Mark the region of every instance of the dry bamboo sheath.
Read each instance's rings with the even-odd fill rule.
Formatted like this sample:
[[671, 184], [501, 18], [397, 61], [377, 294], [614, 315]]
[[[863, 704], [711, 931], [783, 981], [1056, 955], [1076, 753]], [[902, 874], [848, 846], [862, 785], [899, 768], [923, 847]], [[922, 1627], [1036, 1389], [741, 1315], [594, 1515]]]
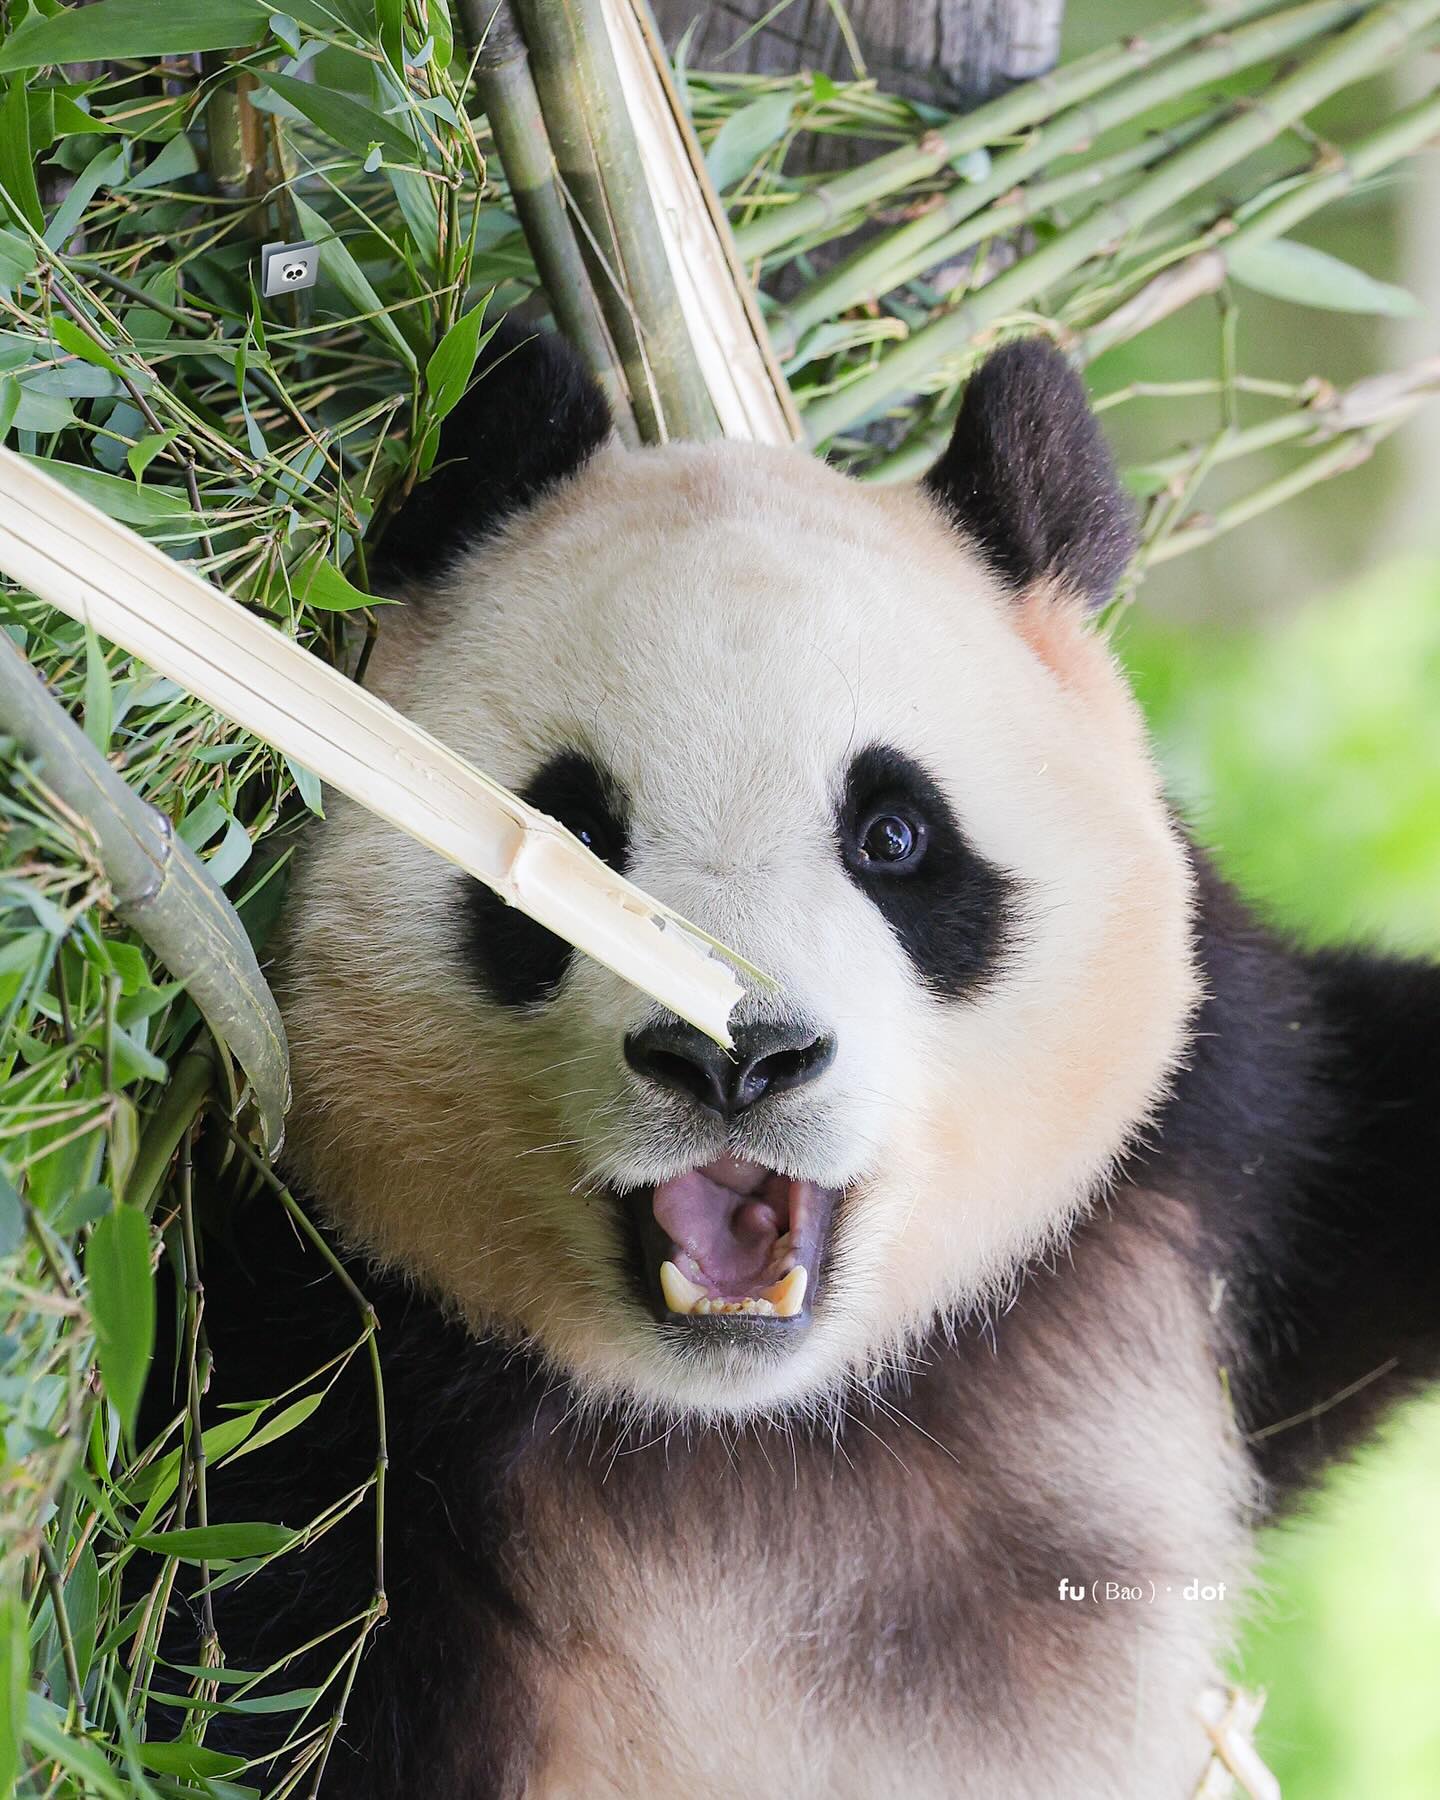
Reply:
[[713, 942], [611, 870], [560, 826], [476, 770], [415, 724], [125, 527], [116, 523], [15, 453], [0, 449], [0, 568], [45, 602], [82, 621], [389, 822], [407, 831], [723, 1044], [729, 1045], [727, 1020], [743, 989]]

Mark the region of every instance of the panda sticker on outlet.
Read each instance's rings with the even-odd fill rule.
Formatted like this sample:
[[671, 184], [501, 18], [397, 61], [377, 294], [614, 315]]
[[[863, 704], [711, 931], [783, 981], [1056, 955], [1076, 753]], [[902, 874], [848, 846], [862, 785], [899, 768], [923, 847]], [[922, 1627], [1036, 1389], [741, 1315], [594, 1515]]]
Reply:
[[[575, 832], [605, 860], [776, 978], [741, 1001], [729, 1054], [437, 857], [342, 798], [315, 829], [292, 887], [279, 981], [296, 1082], [285, 1175], [325, 1222], [379, 1318], [388, 1451], [383, 1524], [386, 1616], [360, 1659], [322, 1791], [357, 1800], [548, 1800], [770, 1794], [793, 1800], [1182, 1800], [1201, 1781], [1212, 1746], [1197, 1707], [1226, 1658], [1253, 1529], [1440, 1363], [1440, 969], [1354, 950], [1302, 951], [1260, 926], [1218, 878], [1167, 804], [1136, 705], [1094, 620], [1132, 553], [1132, 520], [1081, 385], [1060, 353], [1039, 339], [1007, 343], [977, 369], [945, 455], [913, 490], [863, 486], [798, 450], [725, 443], [622, 450], [601, 398], [560, 340], [510, 328], [493, 337], [434, 466], [383, 541], [393, 595], [370, 678], [384, 697]], [[311, 1639], [316, 1682], [374, 1591], [376, 1417], [363, 1355], [303, 1430], [239, 1460], [213, 1493], [232, 1518], [335, 1521], [312, 1545], [213, 1597], [227, 1659], [253, 1669]], [[280, 1392], [356, 1341], [354, 1302], [263, 1198], [245, 1208], [205, 1262], [216, 1402]], [[207, 1743], [265, 1756], [285, 1724], [219, 1719]]]

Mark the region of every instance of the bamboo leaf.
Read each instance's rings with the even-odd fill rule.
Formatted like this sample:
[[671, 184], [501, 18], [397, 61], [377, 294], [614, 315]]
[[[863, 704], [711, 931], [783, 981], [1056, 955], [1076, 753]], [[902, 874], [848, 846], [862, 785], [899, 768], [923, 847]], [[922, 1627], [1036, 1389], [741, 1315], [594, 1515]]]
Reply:
[[44, 218], [35, 177], [28, 103], [23, 81], [11, 81], [0, 111], [0, 187], [17, 214], [38, 232], [44, 230]]
[[1382, 280], [1324, 251], [1291, 239], [1280, 238], [1250, 243], [1236, 242], [1227, 255], [1228, 272], [1242, 285], [1275, 298], [1325, 310], [1409, 318], [1424, 313], [1425, 307], [1405, 289]]
[[95, 62], [188, 54], [201, 51], [242, 48], [258, 42], [265, 31], [267, 11], [257, 0], [99, 0], [91, 6], [72, 5], [48, 18], [32, 13], [0, 48], [0, 72], [73, 62]]
[[358, 589], [331, 563], [322, 558], [313, 565], [308, 585], [303, 592], [303, 604], [320, 610], [344, 612], [378, 605], [394, 603]]
[[119, 376], [125, 375], [122, 365], [98, 344], [71, 319], [57, 315], [51, 322], [51, 331], [56, 342], [70, 353], [97, 367]]
[[126, 523], [159, 525], [181, 518], [191, 518], [188, 497], [176, 490], [153, 487], [139, 488], [128, 479], [42, 456], [34, 456], [27, 459], [46, 471], [73, 493], [97, 506], [111, 517]]
[[143, 1765], [154, 1772], [198, 1780], [236, 1773], [246, 1767], [245, 1758], [210, 1749], [202, 1745], [177, 1739], [166, 1741], [147, 1741], [137, 1745], [137, 1752]]
[[488, 297], [460, 316], [447, 331], [426, 365], [426, 382], [435, 418], [442, 419], [453, 410], [465, 393], [480, 349], [490, 334], [481, 335]]
[[364, 158], [372, 143], [378, 142], [391, 160], [413, 164], [420, 155], [414, 140], [374, 108], [346, 94], [269, 70], [258, 70], [257, 77], [339, 145]]
[[98, 1222], [84, 1257], [89, 1303], [95, 1327], [103, 1385], [128, 1435], [132, 1432], [153, 1348], [155, 1320], [154, 1286], [150, 1263], [150, 1228], [144, 1215], [135, 1208], [120, 1205]]
[[144, 1534], [132, 1540], [137, 1547], [189, 1562], [220, 1561], [273, 1556], [291, 1547], [300, 1534], [283, 1526], [264, 1522], [235, 1522]]
[[228, 1461], [233, 1462], [284, 1437], [304, 1423], [325, 1399], [324, 1391], [303, 1397], [286, 1408], [245, 1442]]
[[[0, 290], [8, 294], [23, 282], [35, 269], [37, 258], [28, 240], [9, 230], [0, 229]], [[4, 138], [0, 135], [0, 156], [5, 151]], [[5, 180], [0, 174], [0, 185]], [[4, 121], [0, 120], [0, 131]]]
[[97, 634], [87, 619], [85, 624], [86, 660], [83, 694], [83, 719], [86, 735], [102, 756], [108, 752], [112, 734], [113, 708], [113, 686]]
[[741, 179], [785, 134], [789, 127], [793, 108], [793, 95], [782, 90], [765, 96], [728, 117], [706, 152], [705, 162], [716, 188], [723, 192]]

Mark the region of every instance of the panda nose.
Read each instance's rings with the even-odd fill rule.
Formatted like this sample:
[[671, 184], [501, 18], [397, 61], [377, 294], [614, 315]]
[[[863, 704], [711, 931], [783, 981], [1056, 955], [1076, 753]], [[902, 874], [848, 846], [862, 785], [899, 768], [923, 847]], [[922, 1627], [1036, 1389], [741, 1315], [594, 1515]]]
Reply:
[[805, 1085], [823, 1073], [835, 1057], [835, 1037], [815, 1034], [813, 1027], [769, 1022], [742, 1024], [733, 1029], [734, 1051], [728, 1052], [691, 1025], [677, 1019], [669, 1019], [628, 1035], [624, 1042], [625, 1060], [636, 1073], [660, 1086], [686, 1094], [703, 1107], [728, 1119], [750, 1108], [767, 1095]]

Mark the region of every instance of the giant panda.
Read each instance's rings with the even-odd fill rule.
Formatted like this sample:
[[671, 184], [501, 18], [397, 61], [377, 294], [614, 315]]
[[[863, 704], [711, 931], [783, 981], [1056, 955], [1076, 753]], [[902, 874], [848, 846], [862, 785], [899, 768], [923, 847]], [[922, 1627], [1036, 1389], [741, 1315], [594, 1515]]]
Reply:
[[[1249, 1532], [1437, 1367], [1440, 1259], [1440, 969], [1354, 950], [1304, 953], [1260, 926], [1218, 879], [1168, 807], [1135, 703], [1095, 620], [1132, 552], [1131, 519], [1079, 379], [1045, 341], [1007, 343], [974, 373], [946, 453], [913, 491], [859, 485], [803, 452], [729, 443], [621, 449], [601, 398], [561, 341], [510, 327], [493, 338], [435, 465], [384, 540], [391, 608], [371, 668], [383, 696], [576, 832], [603, 858], [775, 977], [738, 1007], [731, 1055], [359, 806], [333, 799], [295, 874], [278, 977], [296, 1082], [284, 1176], [323, 1224], [380, 1327], [388, 1458], [383, 1526], [386, 1615], [353, 1668], [335, 1650], [374, 1587], [376, 1418], [364, 1356], [352, 1360], [308, 1426], [213, 1478], [212, 1514], [328, 1525], [308, 1548], [213, 1596], [229, 1662], [256, 1670], [301, 1643], [346, 1704], [321, 1791], [361, 1800], [559, 1800], [773, 1793], [797, 1800], [1160, 1800], [1192, 1794], [1211, 1749], [1196, 1703], [1222, 1666], [1246, 1582]], [[204, 1259], [215, 1405], [282, 1390], [356, 1341], [354, 1299], [264, 1195], [237, 1212]], [[209, 1741], [269, 1755], [264, 1718], [219, 1720]]]

